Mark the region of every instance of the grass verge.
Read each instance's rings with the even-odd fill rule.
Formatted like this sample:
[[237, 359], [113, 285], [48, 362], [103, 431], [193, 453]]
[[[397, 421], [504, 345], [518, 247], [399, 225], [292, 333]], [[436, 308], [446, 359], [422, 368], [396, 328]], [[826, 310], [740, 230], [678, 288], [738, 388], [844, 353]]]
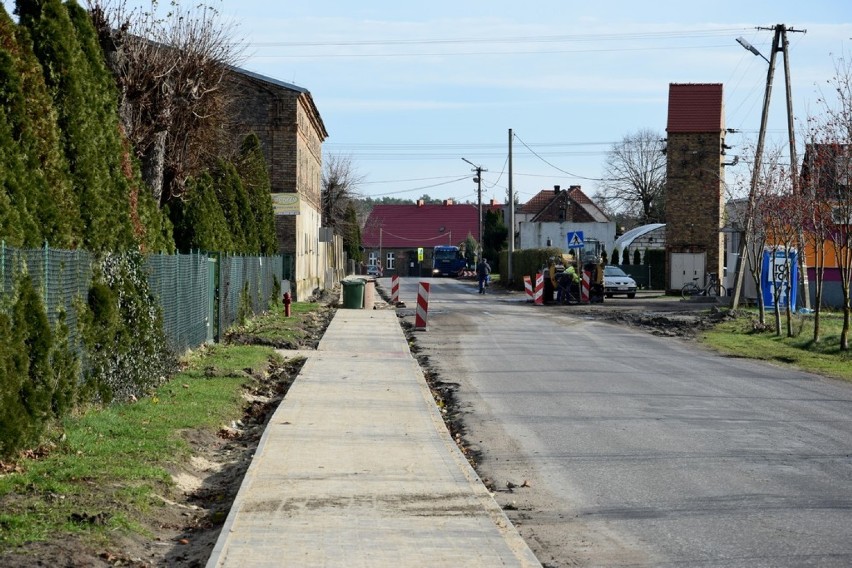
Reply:
[[793, 314], [793, 337], [786, 337], [786, 319], [782, 312], [782, 335], [776, 335], [774, 329], [774, 313], [768, 312], [766, 318], [767, 327], [759, 326], [757, 310], [740, 310], [741, 315], [732, 319], [727, 319], [703, 334], [701, 339], [703, 343], [728, 355], [761, 360], [792, 366], [807, 371], [845, 380], [852, 381], [852, 353], [841, 351], [839, 338], [842, 327], [842, 315], [835, 312], [823, 312], [820, 317], [821, 340], [817, 343], [813, 342], [814, 314]]
[[[130, 404], [116, 404], [67, 419], [42, 448], [28, 453], [15, 462], [0, 465], [0, 553], [25, 544], [75, 537], [95, 547], [105, 545], [118, 536], [153, 538], [157, 528], [168, 523], [167, 505], [187, 498], [176, 485], [174, 475], [189, 468], [195, 440], [204, 439], [212, 446], [235, 434], [233, 426], [250, 413], [272, 370], [297, 373], [299, 369], [286, 361], [271, 347], [263, 345], [211, 345], [185, 355], [180, 372], [146, 398]], [[282, 318], [280, 308], [253, 320], [248, 324], [271, 334], [288, 334], [292, 337], [310, 337], [320, 332], [313, 321], [322, 308], [319, 304], [295, 303], [292, 318]], [[279, 387], [268, 387], [268, 398], [284, 396]], [[179, 511], [174, 522], [181, 523]]]

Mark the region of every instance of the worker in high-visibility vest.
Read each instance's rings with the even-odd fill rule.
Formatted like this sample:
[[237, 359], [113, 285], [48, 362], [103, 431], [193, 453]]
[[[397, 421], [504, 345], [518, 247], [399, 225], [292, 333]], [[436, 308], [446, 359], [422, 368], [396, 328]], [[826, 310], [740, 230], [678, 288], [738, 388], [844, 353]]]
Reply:
[[560, 277], [557, 289], [557, 302], [561, 304], [564, 303], [569, 303], [572, 298], [576, 301], [579, 297], [579, 285], [580, 279], [573, 264], [569, 264]]

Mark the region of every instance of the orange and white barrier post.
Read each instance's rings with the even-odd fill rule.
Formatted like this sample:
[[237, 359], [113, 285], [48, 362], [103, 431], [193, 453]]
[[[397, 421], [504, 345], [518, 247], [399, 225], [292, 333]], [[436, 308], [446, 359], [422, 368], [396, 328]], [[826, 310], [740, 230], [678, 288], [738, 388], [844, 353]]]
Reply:
[[392, 304], [396, 305], [399, 301], [399, 276], [395, 274], [392, 276], [391, 283], [391, 300]]
[[587, 271], [583, 271], [582, 281], [581, 296], [581, 303], [590, 303], [590, 273]]
[[524, 281], [524, 285], [526, 294], [529, 301], [533, 301], [533, 291], [532, 284], [530, 276], [523, 276]]
[[427, 319], [430, 284], [425, 282], [419, 282], [415, 320], [415, 330], [420, 331], [425, 331], [427, 328]]
[[544, 274], [539, 272], [536, 276], [536, 281], [533, 299], [535, 305], [543, 305], [544, 301]]

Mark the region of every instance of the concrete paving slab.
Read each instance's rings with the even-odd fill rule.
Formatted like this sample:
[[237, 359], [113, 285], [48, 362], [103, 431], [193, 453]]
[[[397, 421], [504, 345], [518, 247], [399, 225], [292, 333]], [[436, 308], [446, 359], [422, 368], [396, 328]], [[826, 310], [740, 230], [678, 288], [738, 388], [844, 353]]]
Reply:
[[208, 568], [245, 566], [448, 567], [541, 566], [450, 437], [418, 365], [410, 353], [404, 335], [393, 310], [338, 310], [316, 351], [310, 354], [298, 378], [269, 422], [208, 564]]

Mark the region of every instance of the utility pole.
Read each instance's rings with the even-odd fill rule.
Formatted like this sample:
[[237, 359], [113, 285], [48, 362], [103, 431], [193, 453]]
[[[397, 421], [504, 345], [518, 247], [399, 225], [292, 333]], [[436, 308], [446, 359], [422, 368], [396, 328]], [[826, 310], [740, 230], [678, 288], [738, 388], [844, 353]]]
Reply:
[[[789, 58], [789, 43], [786, 35], [786, 31], [803, 33], [807, 30], [786, 30], [784, 26], [780, 24], [784, 59], [785, 82], [786, 92], [787, 120], [791, 169], [791, 176], [792, 188], [794, 195], [800, 195], [801, 191], [799, 176], [793, 116], [791, 86]], [[803, 305], [807, 309], [811, 309], [809, 286], [807, 271], [807, 260], [805, 250], [805, 239], [803, 229], [800, 224], [797, 237], [799, 275], [802, 280]]]
[[[767, 75], [760, 127], [745, 217], [744, 233], [739, 246], [738, 270], [736, 276], [734, 294], [732, 300], [732, 309], [737, 309], [742, 295], [743, 278], [747, 262], [748, 241], [752, 238], [754, 208], [756, 201], [757, 186], [761, 169], [766, 130], [775, 67], [776, 55], [779, 51], [784, 54], [788, 121], [788, 131], [790, 147], [793, 190], [798, 192], [798, 177], [796, 171], [797, 167], [793, 124], [791, 91], [790, 87], [788, 46], [786, 31], [804, 33], [805, 30], [788, 29], [785, 25], [779, 24], [770, 28], [758, 27], [757, 30], [775, 30], [772, 48], [769, 60], [742, 38], [737, 38], [737, 42], [741, 44], [744, 48], [768, 61], [769, 65]], [[805, 250], [801, 250], [799, 255], [801, 264]], [[800, 234], [800, 247], [803, 242], [803, 235]], [[806, 273], [804, 287], [807, 288]], [[809, 304], [809, 296], [805, 301]], [[810, 296], [806, 289], [805, 294]]]
[[482, 177], [482, 173], [488, 170], [473, 163], [465, 158], [461, 159], [473, 167], [472, 171], [476, 172], [476, 176], [474, 180], [477, 184], [478, 206], [478, 259], [482, 259], [482, 225], [483, 227], [482, 218], [482, 195], [481, 191]]
[[514, 236], [514, 204], [513, 181], [512, 147], [513, 141], [513, 131], [510, 127], [508, 131], [508, 194], [509, 220], [507, 268], [507, 275], [509, 286], [513, 281], [513, 268]]

